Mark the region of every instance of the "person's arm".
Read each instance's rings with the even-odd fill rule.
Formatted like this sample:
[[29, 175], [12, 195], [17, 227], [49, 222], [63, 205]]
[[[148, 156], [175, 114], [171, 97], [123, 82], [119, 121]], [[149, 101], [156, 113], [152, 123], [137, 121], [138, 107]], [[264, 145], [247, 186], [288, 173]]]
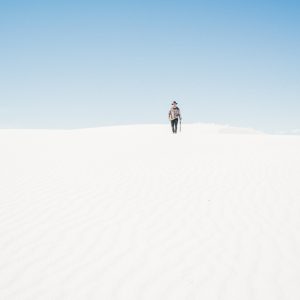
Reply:
[[168, 117], [170, 121], [171, 119], [171, 110], [169, 110]]
[[181, 121], [182, 119], [181, 112], [179, 108], [178, 107], [179, 117]]

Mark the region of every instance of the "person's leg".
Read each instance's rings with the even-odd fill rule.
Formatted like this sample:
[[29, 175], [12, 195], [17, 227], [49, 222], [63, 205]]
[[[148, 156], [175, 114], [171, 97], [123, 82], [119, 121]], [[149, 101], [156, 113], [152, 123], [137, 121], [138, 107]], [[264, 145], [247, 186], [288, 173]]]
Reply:
[[174, 121], [176, 120], [171, 120], [171, 125], [173, 134], [175, 131], [175, 122]]
[[174, 121], [174, 132], [177, 133], [177, 131], [178, 119], [177, 117]]

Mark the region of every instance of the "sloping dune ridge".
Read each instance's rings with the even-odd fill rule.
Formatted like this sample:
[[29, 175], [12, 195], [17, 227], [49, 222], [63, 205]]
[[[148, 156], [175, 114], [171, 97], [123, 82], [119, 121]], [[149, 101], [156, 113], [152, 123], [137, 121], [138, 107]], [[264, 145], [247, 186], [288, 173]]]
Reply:
[[182, 131], [175, 136], [167, 125], [137, 125], [68, 130], [0, 130], [0, 299], [31, 299], [172, 300], [269, 300], [300, 300], [300, 136], [268, 135], [251, 130], [208, 124], [183, 125]]

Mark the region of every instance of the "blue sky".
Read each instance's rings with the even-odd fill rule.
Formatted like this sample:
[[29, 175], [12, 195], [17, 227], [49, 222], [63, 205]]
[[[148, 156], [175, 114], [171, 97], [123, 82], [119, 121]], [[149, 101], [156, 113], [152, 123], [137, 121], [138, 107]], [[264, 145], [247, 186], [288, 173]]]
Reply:
[[0, 128], [72, 128], [122, 124], [153, 123], [166, 123], [171, 100], [176, 100], [183, 113], [183, 123], [208, 122], [255, 128], [269, 132], [289, 131], [300, 128], [300, 34], [300, 5], [298, 1], [156, 1], [72, 1], [66, 0], [54, 1], [4, 1], [0, 0]]

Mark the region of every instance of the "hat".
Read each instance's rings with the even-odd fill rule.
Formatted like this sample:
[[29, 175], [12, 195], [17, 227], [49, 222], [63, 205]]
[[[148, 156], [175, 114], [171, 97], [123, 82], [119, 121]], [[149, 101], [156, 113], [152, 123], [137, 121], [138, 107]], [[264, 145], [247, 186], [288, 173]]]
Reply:
[[178, 102], [174, 101], [173, 100], [172, 105], [175, 104], [177, 105], [177, 103]]

